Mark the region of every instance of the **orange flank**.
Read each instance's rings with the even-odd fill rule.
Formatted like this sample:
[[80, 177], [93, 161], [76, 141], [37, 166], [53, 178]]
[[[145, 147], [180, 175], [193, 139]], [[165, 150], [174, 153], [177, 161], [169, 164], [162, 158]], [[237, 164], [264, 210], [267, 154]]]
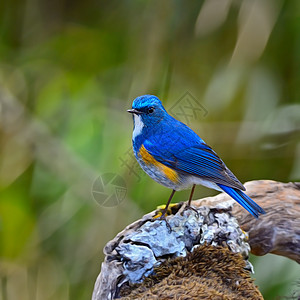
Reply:
[[139, 154], [140, 156], [146, 164], [148, 164], [156, 166], [164, 173], [167, 178], [173, 182], [178, 182], [178, 175], [176, 171], [170, 168], [159, 162], [148, 152], [144, 146], [145, 145], [142, 145], [139, 150]]

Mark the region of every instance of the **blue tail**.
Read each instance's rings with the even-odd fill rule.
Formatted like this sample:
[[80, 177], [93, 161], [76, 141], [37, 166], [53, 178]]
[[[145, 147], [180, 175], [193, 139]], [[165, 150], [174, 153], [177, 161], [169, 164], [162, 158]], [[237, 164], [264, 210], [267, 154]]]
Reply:
[[265, 214], [266, 212], [248, 196], [240, 190], [235, 188], [233, 188], [220, 184], [218, 184], [218, 186], [235, 200], [242, 206], [250, 213], [255, 217], [258, 218], [259, 214]]

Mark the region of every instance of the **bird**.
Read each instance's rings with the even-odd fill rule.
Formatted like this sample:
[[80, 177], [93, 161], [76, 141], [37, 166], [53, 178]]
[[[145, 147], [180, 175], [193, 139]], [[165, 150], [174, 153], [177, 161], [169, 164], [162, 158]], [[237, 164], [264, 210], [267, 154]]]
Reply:
[[191, 203], [196, 184], [206, 186], [206, 187], [227, 193], [253, 216], [257, 219], [260, 214], [265, 214], [264, 210], [248, 196], [243, 192], [246, 190], [243, 185], [229, 169], [213, 149], [209, 146], [190, 128], [170, 115], [166, 110], [158, 97], [154, 95], [142, 95], [133, 100], [132, 108], [127, 110], [133, 117], [134, 124], [132, 138], [133, 151], [136, 159], [141, 167], [153, 180], [166, 187], [173, 189], [160, 218], [164, 218], [169, 205], [176, 191], [192, 188], [188, 202], [188, 207], [191, 207]]

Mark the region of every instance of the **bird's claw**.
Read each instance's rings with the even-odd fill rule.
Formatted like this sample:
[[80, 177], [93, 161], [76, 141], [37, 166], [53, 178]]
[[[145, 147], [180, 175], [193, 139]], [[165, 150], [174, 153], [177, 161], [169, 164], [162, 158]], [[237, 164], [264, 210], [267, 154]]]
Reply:
[[155, 215], [152, 219], [152, 221], [165, 221], [167, 227], [169, 231], [170, 234], [172, 231], [172, 229], [169, 223], [166, 219], [165, 214], [164, 212], [159, 211], [157, 215]]
[[197, 218], [199, 218], [199, 213], [197, 209], [188, 204], [186, 204], [185, 208], [184, 206], [184, 211], [187, 210], [191, 209], [191, 210], [195, 211]]
[[169, 233], [173, 232], [172, 231], [172, 229], [169, 223], [166, 219], [165, 215], [161, 215], [163, 216], [159, 217], [159, 220], [164, 221], [165, 221], [166, 225], [166, 226], [168, 229]]

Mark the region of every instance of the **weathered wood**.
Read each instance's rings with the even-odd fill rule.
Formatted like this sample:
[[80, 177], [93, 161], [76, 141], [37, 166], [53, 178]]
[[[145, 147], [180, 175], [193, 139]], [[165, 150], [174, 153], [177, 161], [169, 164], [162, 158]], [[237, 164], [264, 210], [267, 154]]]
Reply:
[[[189, 276], [193, 276], [194, 284], [185, 291], [189, 294], [207, 293], [207, 299], [218, 295], [213, 292], [227, 291], [232, 292], [230, 285], [232, 273], [242, 274], [243, 280], [237, 279], [239, 287], [255, 295], [254, 299], [262, 299], [261, 295], [251, 280], [249, 273], [244, 274], [244, 263], [249, 266], [247, 259], [249, 250], [242, 229], [249, 234], [249, 242], [251, 246], [251, 252], [256, 255], [271, 253], [286, 256], [300, 263], [300, 183], [283, 183], [264, 180], [245, 183], [247, 194], [268, 212], [257, 219], [253, 218], [249, 213], [228, 196], [223, 193], [216, 196], [193, 201], [192, 205], [196, 207], [199, 215], [192, 210], [184, 210], [185, 205], [179, 204], [173, 208], [172, 213], [167, 219], [172, 229], [170, 233], [164, 221], [153, 220], [155, 212], [146, 215], [141, 219], [129, 225], [111, 241], [106, 246], [104, 250], [106, 257], [96, 282], [93, 294], [93, 300], [112, 299], [116, 296], [131, 294], [123, 299], [154, 299], [158, 295], [164, 295], [163, 299], [174, 299], [175, 288], [179, 290], [177, 295], [184, 295], [184, 289]], [[200, 252], [211, 251], [209, 255], [218, 255], [222, 250], [208, 245], [225, 247], [226, 251], [233, 255], [231, 259], [217, 262], [218, 269], [212, 265], [212, 272], [207, 276], [211, 279], [212, 274], [216, 275], [215, 281], [210, 283], [215, 289], [199, 284], [199, 279], [193, 275], [194, 271], [180, 272], [167, 269], [176, 262], [178, 269], [178, 258], [183, 257], [179, 264], [188, 265], [188, 259], [192, 259], [193, 265], [199, 264], [199, 274], [209, 274], [204, 272], [209, 265], [209, 261], [205, 262], [200, 259], [200, 255], [190, 256], [197, 247], [202, 247]], [[240, 260], [234, 272], [221, 272], [236, 259]], [[236, 293], [230, 294], [229, 299], [242, 299], [237, 288]]]
[[[266, 211], [266, 215], [262, 215], [257, 219], [253, 218], [248, 212], [234, 201], [232, 214], [236, 217], [241, 228], [249, 234], [249, 242], [252, 254], [260, 256], [271, 253], [287, 257], [300, 263], [300, 183], [284, 183], [267, 180], [260, 180], [245, 183], [246, 193]], [[211, 206], [228, 201], [233, 201], [230, 197], [223, 193], [216, 196], [194, 201], [192, 205], [199, 206]]]

